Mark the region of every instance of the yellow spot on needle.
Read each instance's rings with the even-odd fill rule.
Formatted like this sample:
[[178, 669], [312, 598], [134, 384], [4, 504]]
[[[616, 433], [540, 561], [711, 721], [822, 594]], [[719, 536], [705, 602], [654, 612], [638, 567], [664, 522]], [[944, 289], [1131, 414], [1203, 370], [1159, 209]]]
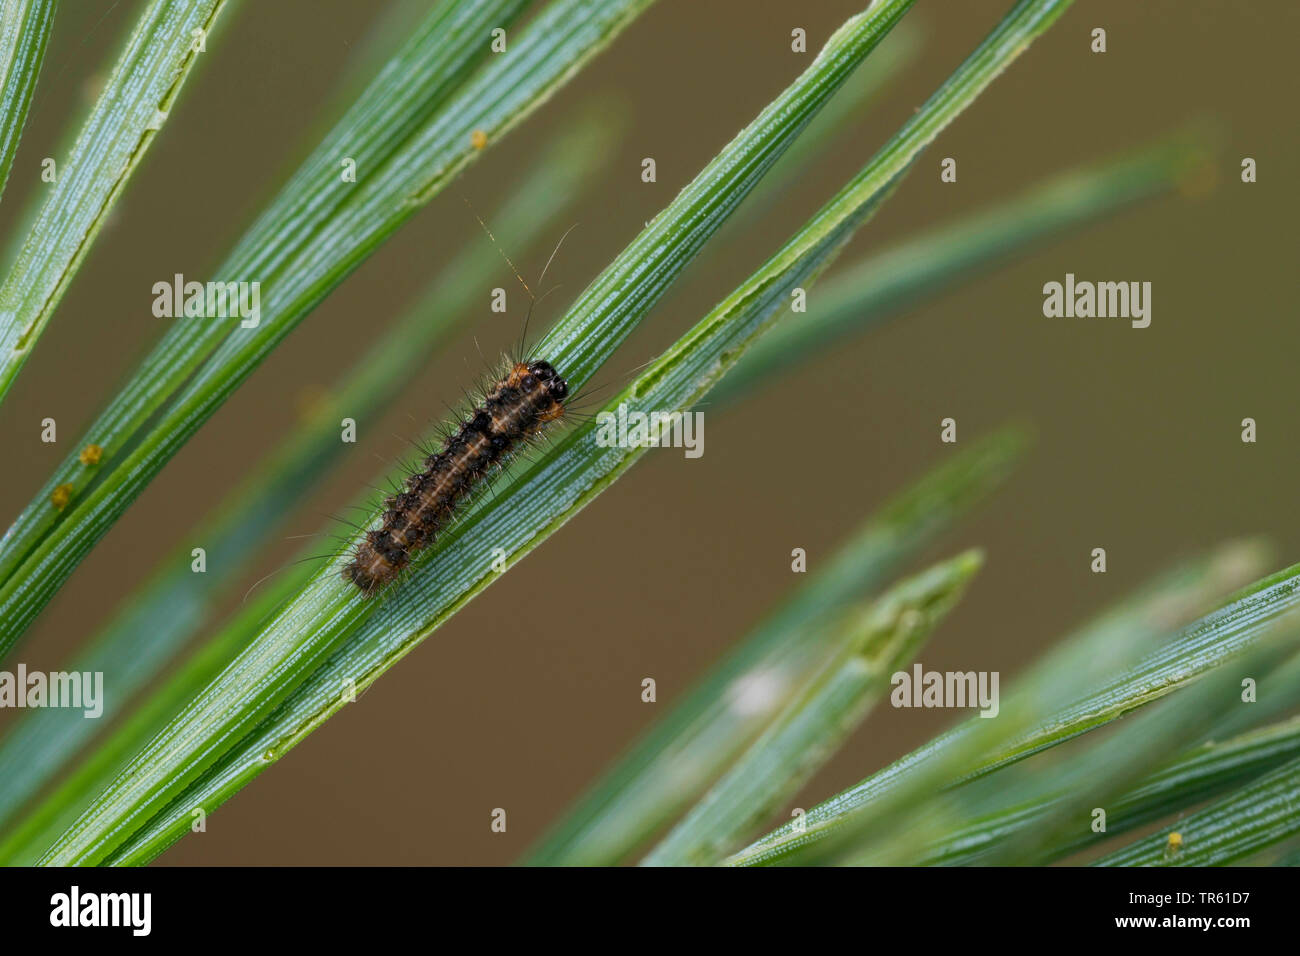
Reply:
[[73, 484], [65, 483], [56, 487], [51, 494], [50, 498], [51, 502], [55, 508], [61, 511], [68, 505], [75, 490]]

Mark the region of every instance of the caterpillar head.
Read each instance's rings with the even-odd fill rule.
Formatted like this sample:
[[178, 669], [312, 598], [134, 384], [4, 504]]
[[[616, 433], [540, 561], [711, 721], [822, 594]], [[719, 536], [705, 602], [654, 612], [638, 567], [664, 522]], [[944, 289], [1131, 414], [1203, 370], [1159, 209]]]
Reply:
[[528, 372], [538, 380], [546, 385], [551, 398], [560, 402], [568, 396], [568, 384], [559, 376], [551, 364], [543, 360], [534, 360], [527, 365]]

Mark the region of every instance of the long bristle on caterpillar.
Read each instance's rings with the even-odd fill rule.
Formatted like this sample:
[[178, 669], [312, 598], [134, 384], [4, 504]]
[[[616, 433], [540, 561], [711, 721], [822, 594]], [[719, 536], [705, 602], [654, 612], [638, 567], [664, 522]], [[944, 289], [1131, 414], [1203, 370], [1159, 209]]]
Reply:
[[355, 549], [352, 560], [342, 572], [367, 598], [383, 589], [407, 567], [413, 553], [428, 547], [448, 524], [458, 508], [480, 485], [485, 477], [541, 432], [545, 426], [563, 416], [569, 386], [547, 361], [513, 362], [507, 373], [488, 388], [482, 401], [474, 407], [445, 442], [441, 450], [424, 458], [424, 468], [407, 476], [404, 490], [387, 498], [381, 526], [368, 532]]

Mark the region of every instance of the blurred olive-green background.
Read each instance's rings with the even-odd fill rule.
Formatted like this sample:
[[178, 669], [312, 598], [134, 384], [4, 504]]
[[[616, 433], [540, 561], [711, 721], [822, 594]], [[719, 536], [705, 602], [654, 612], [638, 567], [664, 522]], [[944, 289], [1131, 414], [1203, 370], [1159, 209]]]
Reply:
[[[1012, 418], [1035, 423], [1039, 439], [1008, 487], [915, 564], [980, 544], [989, 560], [972, 590], [920, 657], [927, 668], [1015, 671], [1074, 624], [1169, 563], [1230, 537], [1265, 532], [1278, 544], [1278, 565], [1300, 558], [1295, 417], [1297, 154], [1293, 62], [1300, 10], [1292, 0], [1087, 0], [1078, 4], [936, 142], [841, 263], [1064, 169], [1146, 143], [1193, 120], [1215, 121], [1218, 185], [1204, 196], [1166, 195], [1045, 243], [821, 357], [738, 405], [707, 411], [703, 459], [656, 451], [327, 725], [161, 858], [164, 863], [504, 863], [515, 859], [643, 726], [800, 581], [790, 570], [791, 548], [806, 547], [813, 575], [845, 533], [881, 501], [953, 451], [939, 441], [939, 420], [954, 416], [963, 443]], [[417, 215], [322, 304], [179, 455], [78, 570], [7, 665], [56, 670], [234, 482], [293, 428], [305, 392], [330, 382], [460, 246], [487, 241], [460, 198], [486, 213], [508, 197], [550, 134], [598, 94], [622, 113], [627, 133], [572, 208], [541, 244], [523, 250], [496, 236], [526, 274], [536, 275], [566, 225], [578, 222], [547, 277], [563, 286], [539, 311], [548, 322], [737, 131], [802, 70], [831, 32], [866, 0], [660, 0], [608, 51]], [[244, 0], [222, 15], [203, 59], [0, 412], [0, 521], [13, 518], [164, 328], [151, 313], [153, 283], [177, 273], [204, 278], [335, 115], [382, 6], [361, 0]], [[906, 21], [921, 32], [922, 52], [768, 211], [692, 267], [606, 370], [613, 385], [675, 338], [771, 252], [921, 104], [1010, 6], [1009, 0], [920, 0]], [[480, 313], [379, 421], [366, 422], [343, 467], [303, 500], [284, 534], [313, 533], [443, 408], [518, 329], [519, 314], [493, 316], [485, 288]], [[60, 10], [25, 137], [0, 212], [7, 234], [39, 183], [40, 158], [58, 153], [69, 123], [85, 109], [140, 4], [73, 0]], [[952, 714], [880, 708], [795, 803], [809, 807], [934, 734]], [[1152, 281], [1152, 327], [1136, 331], [1120, 320], [1043, 318], [1041, 287], [1069, 271], [1081, 279]], [[288, 560], [301, 542], [280, 538], [238, 591]], [[41, 418], [58, 419], [58, 445], [39, 443]], [[1109, 573], [1089, 573], [1091, 548], [1107, 548]], [[1258, 160], [1259, 183], [1238, 181], [1243, 156]], [[939, 182], [942, 157], [958, 159], [958, 183]], [[792, 28], [806, 28], [810, 53], [790, 52]], [[1108, 30], [1108, 53], [1089, 52], [1092, 28]], [[508, 810], [508, 833], [489, 832], [492, 808]], [[1240, 442], [1240, 420], [1258, 421], [1258, 444]], [[658, 183], [640, 182], [643, 156], [657, 159]], [[640, 681], [655, 677], [659, 703], [641, 703]]]

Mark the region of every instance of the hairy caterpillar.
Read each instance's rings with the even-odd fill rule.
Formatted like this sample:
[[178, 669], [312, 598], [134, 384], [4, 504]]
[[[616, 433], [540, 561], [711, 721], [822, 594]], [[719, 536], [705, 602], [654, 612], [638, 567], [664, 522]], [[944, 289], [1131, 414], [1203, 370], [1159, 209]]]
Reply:
[[[404, 490], [386, 497], [380, 526], [370, 531], [354, 549], [351, 561], [343, 568], [343, 576], [369, 598], [397, 578], [410, 561], [412, 554], [431, 545], [453, 518], [458, 507], [474, 494], [493, 470], [501, 466], [564, 414], [570, 387], [548, 361], [526, 358], [507, 361], [505, 372], [484, 390], [482, 398], [445, 437], [442, 449], [424, 457], [423, 468], [406, 476]], [[538, 300], [510, 258], [496, 246], [531, 300], [518, 345], [522, 353], [532, 311]], [[568, 232], [564, 233], [540, 274], [542, 282]], [[478, 213], [473, 214], [494, 246], [497, 241]]]
[[569, 386], [546, 360], [514, 361], [507, 374], [488, 388], [483, 400], [447, 438], [441, 450], [424, 458], [424, 468], [407, 476], [404, 491], [387, 497], [381, 526], [368, 532], [354, 550], [352, 561], [343, 569], [343, 575], [369, 597], [394, 580], [408, 564], [413, 553], [429, 546], [454, 515], [456, 509], [494, 468], [502, 464], [548, 424], [563, 416]]

